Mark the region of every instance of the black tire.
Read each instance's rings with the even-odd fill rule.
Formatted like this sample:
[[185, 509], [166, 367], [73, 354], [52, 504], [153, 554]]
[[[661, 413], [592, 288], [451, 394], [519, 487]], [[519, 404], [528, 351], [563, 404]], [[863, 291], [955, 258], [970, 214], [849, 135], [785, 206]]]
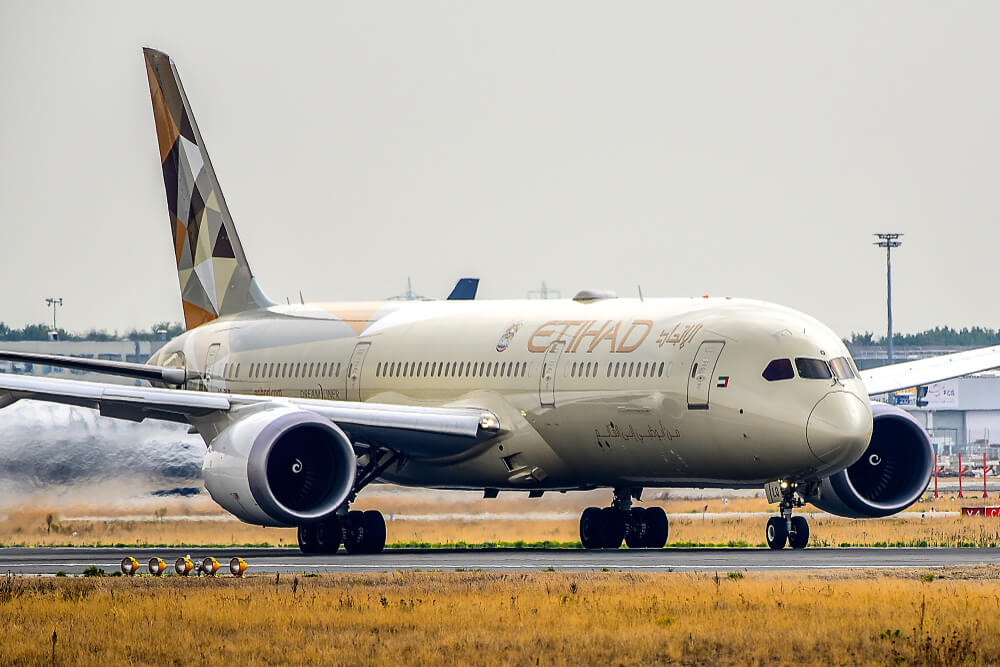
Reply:
[[767, 521], [766, 528], [766, 541], [769, 548], [773, 550], [779, 550], [785, 547], [788, 536], [788, 531], [786, 521], [783, 517], [772, 517]]
[[360, 554], [364, 553], [364, 530], [363, 526], [364, 512], [355, 510], [347, 512], [346, 523], [344, 533], [344, 546], [349, 554]]
[[792, 529], [788, 536], [788, 544], [794, 549], [800, 549], [805, 548], [809, 540], [809, 526], [807, 520], [801, 516], [795, 516], [791, 519]]
[[646, 509], [639, 507], [635, 507], [630, 509], [627, 517], [625, 535], [625, 543], [631, 549], [644, 548], [646, 545], [649, 529], [646, 517]]
[[584, 549], [597, 549], [603, 547], [603, 537], [604, 533], [603, 526], [603, 516], [600, 509], [596, 507], [588, 507], [583, 511], [580, 521], [580, 533], [581, 543]]
[[304, 554], [314, 554], [319, 552], [319, 547], [316, 536], [316, 529], [315, 525], [299, 525], [297, 531], [297, 539], [300, 551]]
[[645, 545], [648, 548], [663, 548], [667, 542], [669, 531], [669, 525], [668, 518], [664, 510], [660, 507], [650, 507], [645, 509], [645, 520], [647, 524], [647, 529]]
[[625, 513], [611, 507], [601, 509], [604, 532], [603, 547], [611, 549], [617, 549], [621, 547], [625, 534]]
[[338, 517], [334, 515], [315, 525], [314, 531], [318, 552], [325, 554], [335, 554], [339, 549], [341, 542], [343, 533], [340, 521]]
[[363, 553], [370, 554], [375, 554], [380, 553], [384, 550], [386, 539], [386, 526], [384, 518], [380, 511], [373, 510], [363, 512], [362, 523], [364, 532], [362, 541], [364, 549]]

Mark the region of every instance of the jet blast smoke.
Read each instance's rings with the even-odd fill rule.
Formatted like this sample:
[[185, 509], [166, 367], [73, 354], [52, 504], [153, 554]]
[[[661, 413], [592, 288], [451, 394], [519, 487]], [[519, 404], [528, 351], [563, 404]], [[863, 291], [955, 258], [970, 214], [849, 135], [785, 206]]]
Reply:
[[95, 410], [27, 401], [21, 401], [0, 411], [0, 505], [22, 504], [35, 494], [73, 486], [133, 489], [145, 487], [148, 492], [167, 486], [199, 485], [205, 446], [199, 435], [188, 435], [185, 425], [153, 420], [136, 423], [101, 417]]

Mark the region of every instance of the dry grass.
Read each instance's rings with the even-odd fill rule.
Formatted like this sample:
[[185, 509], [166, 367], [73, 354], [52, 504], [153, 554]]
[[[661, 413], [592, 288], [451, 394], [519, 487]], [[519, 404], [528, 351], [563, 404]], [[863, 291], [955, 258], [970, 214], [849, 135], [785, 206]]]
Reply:
[[689, 664], [887, 664], [983, 664], [1000, 662], [1000, 604], [996, 568], [981, 568], [969, 579], [969, 572], [939, 573], [935, 579], [890, 575], [714, 574], [404, 573], [283, 577], [260, 576], [243, 579], [10, 579], [0, 582], [0, 626], [4, 627], [0, 664], [79, 664], [262, 664], [296, 662], [323, 664], [652, 664], [673, 661]]
[[[0, 517], [0, 546], [29, 545], [236, 545], [295, 546], [295, 531], [247, 525], [235, 520], [195, 522], [171, 520], [180, 517], [220, 517], [220, 511], [208, 498], [200, 497], [138, 508], [95, 506], [6, 510]], [[389, 543], [414, 544], [549, 542], [574, 543], [578, 540], [578, 514], [585, 506], [607, 504], [607, 492], [557, 495], [534, 501], [513, 493], [495, 501], [461, 495], [389, 491], [362, 496], [356, 507], [382, 509], [388, 519]], [[994, 547], [1000, 545], [1000, 519], [983, 517], [933, 516], [930, 509], [956, 511], [961, 504], [983, 504], [983, 499], [968, 498], [963, 501], [946, 499], [916, 504], [910, 510], [924, 512], [925, 518], [914, 517], [861, 520], [813, 517], [810, 521], [812, 546], [973, 546]], [[764, 517], [728, 517], [701, 519], [705, 507], [709, 513], [774, 512], [774, 507], [757, 498], [735, 498], [726, 503], [721, 499], [669, 499], [643, 503], [660, 505], [669, 513], [683, 515], [671, 520], [670, 543], [674, 545], [709, 545], [762, 546]], [[470, 520], [447, 519], [428, 521], [402, 518], [450, 513], [470, 514]], [[565, 513], [565, 518], [515, 518], [526, 512]], [[474, 515], [481, 512], [504, 513], [516, 517], [499, 520], [478, 520]], [[149, 515], [161, 513], [164, 518], [139, 521], [119, 518], [138, 513]], [[103, 516], [109, 520], [67, 521], [66, 517]]]

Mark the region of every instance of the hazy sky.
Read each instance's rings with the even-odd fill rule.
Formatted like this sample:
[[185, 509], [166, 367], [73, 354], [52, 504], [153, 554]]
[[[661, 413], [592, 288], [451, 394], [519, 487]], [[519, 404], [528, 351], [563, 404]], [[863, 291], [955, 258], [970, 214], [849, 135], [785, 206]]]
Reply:
[[181, 320], [176, 273], [141, 46], [170, 52], [180, 72], [252, 267], [270, 297], [317, 300], [382, 298], [403, 291], [407, 275], [421, 293], [443, 297], [458, 276], [480, 276], [483, 298], [521, 298], [543, 280], [566, 296], [588, 286], [650, 296], [733, 295], [777, 301], [817, 316], [844, 336], [853, 330], [884, 330], [884, 255], [870, 244], [875, 230], [906, 233], [896, 260], [896, 330], [911, 331], [939, 324], [1000, 326], [996, 260], [1000, 246], [1000, 5], [990, 2], [503, 2], [20, 2], [1, 0], [0, 25], [0, 321], [17, 326], [50, 318], [43, 298], [61, 295], [60, 325], [70, 329], [145, 327], [157, 320]]

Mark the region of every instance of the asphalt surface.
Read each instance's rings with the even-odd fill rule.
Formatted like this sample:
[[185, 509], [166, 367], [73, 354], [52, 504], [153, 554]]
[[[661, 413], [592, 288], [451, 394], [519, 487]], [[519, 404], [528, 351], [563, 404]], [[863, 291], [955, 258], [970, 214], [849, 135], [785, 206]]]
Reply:
[[186, 555], [196, 562], [208, 556], [216, 557], [221, 566], [220, 574], [228, 574], [228, 563], [233, 556], [243, 557], [249, 565], [249, 573], [364, 572], [406, 570], [433, 570], [542, 571], [551, 568], [557, 571], [598, 571], [604, 569], [628, 571], [723, 571], [806, 570], [852, 568], [921, 568], [988, 563], [1000, 563], [1000, 549], [811, 549], [775, 552], [761, 549], [684, 549], [596, 551], [570, 550], [395, 550], [376, 555], [303, 555], [295, 549], [109, 549], [71, 548], [2, 548], [0, 552], [0, 573], [41, 575], [58, 573], [81, 574], [88, 567], [95, 566], [109, 573], [119, 570], [122, 559], [130, 555], [139, 561], [143, 574], [151, 557], [162, 557], [171, 572], [176, 558]]

